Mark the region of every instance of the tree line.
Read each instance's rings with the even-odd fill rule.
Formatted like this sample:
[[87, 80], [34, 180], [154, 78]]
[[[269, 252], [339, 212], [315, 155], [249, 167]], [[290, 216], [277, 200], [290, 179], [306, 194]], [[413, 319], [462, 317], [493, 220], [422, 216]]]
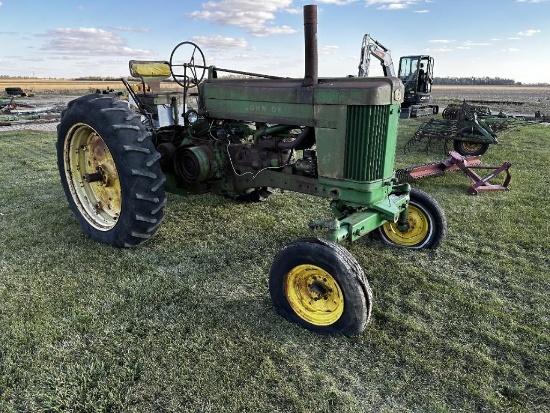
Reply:
[[[496, 77], [475, 77], [434, 77], [433, 84], [440, 85], [500, 85], [498, 86], [507, 85], [522, 85], [522, 82], [517, 82], [512, 79]], [[548, 86], [548, 83], [536, 83], [534, 84], [528, 84], [535, 86]]]
[[515, 80], [511, 79], [496, 77], [434, 77], [433, 84], [444, 85], [516, 85], [517, 83]]

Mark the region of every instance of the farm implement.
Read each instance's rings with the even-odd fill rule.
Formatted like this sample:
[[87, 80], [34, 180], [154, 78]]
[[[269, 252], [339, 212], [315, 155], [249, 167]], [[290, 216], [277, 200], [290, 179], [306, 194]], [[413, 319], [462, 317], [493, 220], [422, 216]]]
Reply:
[[[451, 151], [449, 159], [437, 162], [397, 170], [396, 175], [401, 182], [409, 182], [429, 176], [439, 175], [448, 172], [461, 170], [471, 179], [473, 183], [468, 189], [468, 193], [476, 195], [482, 192], [507, 190], [511, 179], [511, 175], [509, 171], [512, 163], [506, 162], [499, 166], [485, 166], [481, 165], [481, 156], [462, 157], [458, 152]], [[491, 184], [490, 180], [504, 172], [507, 175], [502, 184]], [[477, 170], [490, 170], [490, 173], [482, 177], [475, 172]]]
[[[324, 334], [356, 335], [363, 331], [371, 315], [372, 293], [362, 268], [342, 243], [355, 241], [372, 232], [389, 245], [412, 249], [436, 249], [446, 235], [446, 221], [442, 209], [432, 197], [395, 179], [394, 164], [400, 106], [403, 97], [403, 85], [398, 78], [319, 78], [317, 67], [317, 7], [304, 5], [305, 78], [284, 78], [207, 66], [201, 49], [194, 43], [184, 41], [174, 48], [169, 61], [130, 61], [130, 74], [152, 84], [171, 76], [184, 90], [176, 93], [137, 92], [128, 87], [131, 102], [102, 94], [87, 95], [70, 102], [63, 113], [58, 129], [57, 152], [61, 182], [69, 204], [83, 229], [93, 240], [119, 247], [135, 247], [152, 238], [160, 226], [166, 201], [165, 190], [186, 195], [210, 192], [240, 201], [262, 201], [272, 195], [275, 188], [313, 195], [329, 200], [332, 211], [331, 219], [312, 220], [311, 227], [326, 232], [324, 237], [300, 238], [285, 246], [274, 258], [269, 275], [269, 288], [274, 307], [283, 317], [308, 329]], [[218, 76], [224, 72], [244, 76], [240, 78]]]
[[9, 126], [21, 124], [53, 122], [57, 121], [60, 117], [61, 110], [53, 106], [36, 107], [32, 105], [15, 103], [14, 96], [12, 96], [8, 103], [0, 102], [0, 126]]
[[435, 141], [445, 141], [445, 152], [448, 152], [447, 145], [452, 140], [454, 151], [463, 156], [474, 156], [483, 154], [488, 150], [489, 145], [498, 143], [497, 132], [514, 127], [518, 127], [528, 124], [546, 122], [550, 121], [550, 116], [536, 112], [534, 116], [511, 116], [501, 112], [495, 115], [487, 106], [472, 105], [464, 101], [461, 105], [451, 104], [442, 111], [442, 119], [433, 118], [423, 123], [411, 138], [405, 143], [405, 150], [409, 150], [415, 145], [421, 142], [425, 143], [427, 150], [431, 147]]
[[[449, 105], [442, 113], [442, 119], [433, 118], [423, 123], [411, 138], [405, 143], [405, 150], [410, 150], [411, 147], [421, 142], [425, 142], [427, 150], [436, 141], [445, 141], [445, 150], [447, 153], [447, 146], [448, 142], [452, 141], [454, 150], [461, 155], [466, 156], [474, 156], [484, 154], [488, 149], [490, 144], [499, 143], [494, 129], [501, 127], [504, 124], [505, 120], [491, 116], [488, 108], [472, 106], [465, 102], [461, 105]], [[501, 119], [499, 122], [494, 119]]]

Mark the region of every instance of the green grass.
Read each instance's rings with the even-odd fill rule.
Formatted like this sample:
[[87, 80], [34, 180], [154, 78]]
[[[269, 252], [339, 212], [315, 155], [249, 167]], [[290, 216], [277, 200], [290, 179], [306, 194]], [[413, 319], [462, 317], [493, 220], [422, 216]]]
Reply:
[[[243, 205], [212, 195], [188, 197], [169, 196], [164, 223], [155, 238], [138, 249], [122, 250], [95, 243], [85, 237], [64, 198], [57, 174], [53, 133], [0, 133], [0, 412], [71, 411], [355, 412], [548, 411], [550, 396], [549, 262], [550, 128], [538, 125], [502, 132], [501, 141], [482, 158], [485, 165], [512, 161], [510, 191], [468, 195], [469, 178], [459, 171], [418, 181], [413, 185], [430, 193], [440, 202], [448, 219], [448, 236], [437, 252], [416, 252], [390, 248], [369, 239], [347, 246], [362, 266], [374, 291], [374, 315], [364, 334], [354, 338], [320, 336], [284, 321], [272, 308], [266, 281], [272, 258], [286, 244], [297, 237], [311, 235], [306, 225], [311, 219], [330, 217], [327, 200], [291, 193], [278, 194], [263, 204]], [[426, 153], [420, 145], [406, 155], [401, 148], [418, 126], [419, 120], [401, 121], [397, 168], [446, 158], [441, 146]]]

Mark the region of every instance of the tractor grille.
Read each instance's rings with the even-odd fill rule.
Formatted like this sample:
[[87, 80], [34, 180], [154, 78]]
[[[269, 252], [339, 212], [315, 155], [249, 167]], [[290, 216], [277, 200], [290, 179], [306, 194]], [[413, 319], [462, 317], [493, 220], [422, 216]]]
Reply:
[[385, 105], [377, 106], [349, 106], [347, 114], [347, 128], [345, 158], [344, 173], [344, 178], [356, 181], [374, 181], [384, 178], [384, 164], [386, 157], [387, 144], [388, 124], [390, 113], [390, 107]]

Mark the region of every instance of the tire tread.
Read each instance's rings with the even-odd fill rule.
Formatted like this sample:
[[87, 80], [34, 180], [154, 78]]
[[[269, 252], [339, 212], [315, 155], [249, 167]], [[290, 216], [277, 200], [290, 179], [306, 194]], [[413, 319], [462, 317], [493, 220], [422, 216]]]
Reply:
[[[58, 134], [57, 142], [58, 166], [65, 194], [74, 213], [86, 233], [96, 241], [120, 247], [136, 247], [152, 237], [157, 231], [164, 217], [164, 207], [167, 203], [163, 185], [167, 181], [160, 166], [160, 155], [156, 150], [151, 139], [152, 135], [140, 121], [141, 117], [130, 110], [127, 103], [102, 94], [92, 94], [75, 99], [68, 103], [67, 107], [62, 113], [60, 123], [57, 128]], [[88, 125], [100, 135], [107, 145], [114, 160], [119, 177], [122, 193], [122, 202], [121, 213], [117, 223], [109, 231], [101, 231], [92, 226], [77, 208], [65, 176], [64, 153], [65, 140], [69, 139], [71, 127], [78, 123]]]

